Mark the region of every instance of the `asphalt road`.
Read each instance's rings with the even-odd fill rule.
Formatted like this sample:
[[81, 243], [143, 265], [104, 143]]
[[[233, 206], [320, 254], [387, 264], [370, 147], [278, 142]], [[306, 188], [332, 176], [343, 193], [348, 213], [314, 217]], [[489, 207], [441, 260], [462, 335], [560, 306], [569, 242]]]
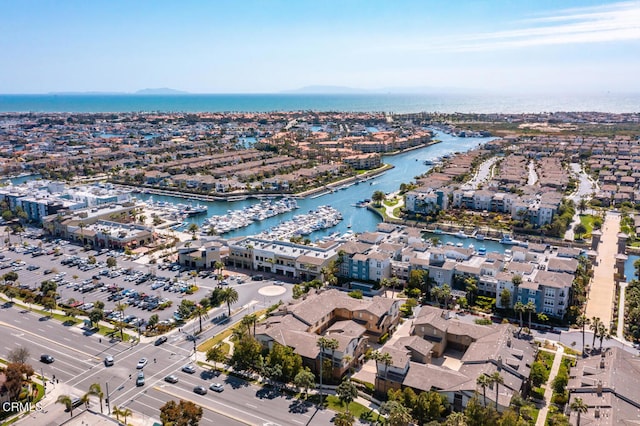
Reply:
[[[192, 362], [192, 342], [185, 340], [183, 333], [175, 332], [170, 335], [168, 341], [162, 345], [142, 344], [133, 347], [125, 343], [112, 344], [95, 336], [84, 336], [79, 329], [66, 327], [54, 320], [40, 321], [40, 315], [27, 311], [22, 311], [15, 307], [4, 307], [0, 313], [0, 339], [4, 343], [2, 349], [3, 354], [18, 346], [27, 347], [31, 354], [30, 363], [38, 373], [42, 371], [49, 380], [55, 376], [60, 383], [48, 386], [49, 392], [54, 387], [64, 387], [64, 392], [77, 398], [86, 392], [92, 383], [99, 383], [105, 395], [108, 386], [111, 406], [126, 407], [137, 413], [150, 418], [159, 418], [159, 408], [169, 400], [185, 399], [190, 400], [204, 408], [203, 424], [229, 425], [244, 424], [314, 425], [329, 424], [334, 413], [328, 410], [316, 411], [313, 406], [234, 377], [218, 376], [196, 365], [196, 373], [190, 374], [181, 371], [182, 367]], [[68, 416], [61, 405], [54, 404], [48, 407], [47, 422], [65, 420]], [[208, 386], [215, 382], [222, 382], [226, 389], [220, 393], [209, 391], [207, 395], [201, 396], [194, 393], [193, 388], [198, 385]], [[135, 379], [139, 370], [144, 372], [146, 382], [144, 386], [136, 386]], [[55, 360], [51, 365], [40, 362], [40, 355], [44, 353], [54, 356]], [[169, 373], [179, 376], [179, 384], [169, 384], [163, 380]], [[103, 362], [105, 355], [113, 355], [115, 362], [113, 366], [106, 367]], [[137, 362], [143, 357], [148, 359], [148, 364], [141, 370], [136, 369]], [[38, 416], [46, 413], [33, 413], [34, 421], [38, 421]]]

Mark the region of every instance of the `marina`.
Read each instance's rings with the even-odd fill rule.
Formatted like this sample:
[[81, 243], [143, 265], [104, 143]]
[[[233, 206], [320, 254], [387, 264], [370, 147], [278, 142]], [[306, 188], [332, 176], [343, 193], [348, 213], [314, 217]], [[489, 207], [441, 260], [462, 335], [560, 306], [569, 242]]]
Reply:
[[154, 201], [152, 196], [145, 202], [150, 208], [162, 211], [167, 216], [174, 220], [183, 220], [190, 217], [204, 215], [208, 213], [208, 208], [206, 205], [196, 204], [197, 205], [182, 203], [173, 203], [162, 200]]
[[277, 200], [271, 199], [262, 201], [256, 204], [245, 207], [239, 210], [228, 210], [227, 214], [221, 215], [215, 215], [205, 220], [202, 226], [201, 233], [206, 235], [211, 234], [224, 234], [242, 228], [246, 227], [254, 223], [297, 209], [298, 205], [295, 199], [289, 198], [284, 198]]
[[[442, 157], [453, 152], [463, 152], [477, 147], [491, 140], [491, 138], [459, 138], [436, 130], [434, 137], [442, 141], [437, 144], [391, 156], [383, 156], [382, 161], [393, 166], [384, 173], [360, 180], [360, 184], [354, 183], [343, 190], [325, 191], [303, 198], [298, 198], [297, 202], [301, 210], [306, 211], [313, 210], [322, 205], [331, 205], [343, 214], [345, 220], [335, 226], [335, 231], [343, 234], [349, 230], [358, 233], [373, 230], [381, 220], [379, 216], [365, 208], [360, 208], [358, 201], [370, 199], [373, 192], [379, 190], [388, 193], [397, 191], [400, 183], [413, 181], [414, 177], [426, 172], [431, 168], [414, 159]], [[209, 215], [226, 215], [229, 210], [241, 210], [255, 203], [254, 199], [247, 199], [247, 195], [236, 195], [223, 200], [207, 201], [197, 201], [207, 206]], [[259, 221], [255, 221], [246, 226], [227, 232], [225, 236], [232, 237], [257, 234], [284, 221], [293, 219], [294, 212], [289, 212]], [[180, 203], [190, 204], [191, 200], [190, 196], [154, 195], [153, 198], [175, 204]], [[201, 228], [207, 218], [203, 215], [184, 218], [186, 227], [193, 222]], [[310, 234], [310, 238], [317, 239], [328, 235], [334, 231], [319, 230]], [[141, 193], [136, 196], [143, 200], [149, 199], [153, 194]], [[337, 188], [346, 185], [337, 183]], [[361, 183], [368, 180], [369, 184]]]
[[295, 236], [306, 236], [314, 232], [331, 228], [337, 225], [342, 219], [342, 214], [336, 209], [330, 206], [322, 205], [306, 214], [294, 216], [292, 220], [280, 224], [265, 231], [257, 236], [261, 238], [270, 238], [280, 240], [285, 240]]

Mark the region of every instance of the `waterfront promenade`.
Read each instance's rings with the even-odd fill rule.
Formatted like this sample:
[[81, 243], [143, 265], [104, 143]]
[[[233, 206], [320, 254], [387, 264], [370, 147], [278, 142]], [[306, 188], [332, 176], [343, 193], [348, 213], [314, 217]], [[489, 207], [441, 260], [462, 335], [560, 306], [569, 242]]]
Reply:
[[605, 325], [609, 326], [613, 318], [613, 307], [616, 289], [614, 277], [615, 265], [615, 259], [617, 252], [617, 237], [620, 227], [620, 215], [608, 211], [602, 230], [603, 234], [597, 249], [598, 253], [587, 304], [586, 313], [587, 318], [599, 317]]

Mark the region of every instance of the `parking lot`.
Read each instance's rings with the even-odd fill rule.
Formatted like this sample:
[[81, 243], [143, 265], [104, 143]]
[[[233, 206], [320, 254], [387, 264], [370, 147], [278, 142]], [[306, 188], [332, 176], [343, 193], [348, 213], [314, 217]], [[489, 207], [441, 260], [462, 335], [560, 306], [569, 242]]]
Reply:
[[[88, 313], [99, 302], [104, 303], [105, 316], [110, 319], [122, 319], [133, 328], [144, 325], [151, 315], [157, 314], [161, 323], [173, 323], [178, 318], [176, 311], [182, 300], [186, 299], [197, 302], [208, 296], [216, 286], [233, 286], [239, 293], [238, 305], [261, 300], [266, 304], [277, 302], [258, 295], [258, 288], [275, 283], [271, 280], [254, 281], [243, 272], [225, 272], [225, 278], [219, 282], [211, 271], [201, 271], [196, 274], [178, 265], [166, 264], [152, 265], [139, 263], [120, 252], [105, 250], [87, 250], [60, 240], [46, 241], [33, 234], [23, 237], [21, 245], [3, 250], [0, 255], [0, 275], [11, 271], [18, 274], [17, 282], [22, 288], [38, 289], [43, 281], [49, 280], [57, 282], [57, 301], [59, 305], [67, 305]], [[226, 311], [224, 306], [210, 313], [214, 319]], [[116, 304], [126, 305], [125, 312], [117, 312]], [[115, 258], [115, 266], [108, 267], [108, 258]]]

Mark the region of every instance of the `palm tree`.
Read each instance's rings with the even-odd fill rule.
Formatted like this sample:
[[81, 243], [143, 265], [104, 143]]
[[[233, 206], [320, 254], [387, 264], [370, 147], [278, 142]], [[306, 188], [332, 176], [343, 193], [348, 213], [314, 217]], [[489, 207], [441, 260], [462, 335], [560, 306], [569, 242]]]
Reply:
[[582, 328], [582, 354], [584, 358], [585, 352], [585, 328], [591, 323], [590, 319], [583, 314], [577, 318], [576, 324], [580, 327]]
[[380, 281], [380, 286], [383, 288], [385, 297], [389, 297], [387, 295], [387, 288], [391, 286], [390, 280], [386, 278], [382, 278]]
[[208, 319], [208, 312], [207, 308], [206, 308], [200, 304], [197, 304], [194, 310], [194, 314], [198, 316], [199, 322], [199, 332], [202, 333], [202, 318]]
[[124, 317], [124, 313], [126, 309], [127, 305], [122, 303], [117, 303], [115, 307], [116, 311], [121, 313], [121, 314], [118, 318], [117, 325], [117, 329], [119, 329], [121, 338], [121, 341], [124, 341], [123, 333], [124, 323], [123, 321]]
[[604, 323], [600, 323], [599, 327], [598, 328], [598, 336], [600, 344], [600, 351], [602, 351], [603, 341], [606, 337], [607, 341], [610, 337], [610, 336], [606, 327]]
[[132, 415], [132, 411], [128, 408], [126, 408], [120, 410], [120, 414], [124, 417], [124, 424], [126, 425], [127, 423], [126, 418]]
[[486, 393], [486, 388], [490, 386], [491, 386], [492, 382], [489, 376], [482, 374], [477, 379], [476, 384], [482, 388], [483, 392], [483, 398], [485, 408], [487, 406]]
[[379, 207], [386, 197], [386, 194], [382, 191], [378, 191], [380, 190], [374, 192], [371, 199], [375, 204], [375, 205]]
[[600, 324], [602, 324], [601, 318], [593, 316], [591, 320], [590, 330], [592, 330], [594, 334], [593, 335], [592, 348], [595, 348], [595, 342], [598, 335], [598, 331], [600, 328]]
[[520, 275], [514, 275], [512, 278], [512, 283], [514, 287], [514, 293], [517, 294], [519, 286], [522, 284], [522, 276]]
[[247, 327], [247, 331], [251, 334], [251, 327], [253, 324], [253, 334], [255, 338], [255, 329], [257, 320], [257, 316], [254, 314], [247, 314], [249, 315], [245, 315], [241, 321], [241, 324]]
[[528, 314], [528, 319], [529, 329], [531, 329], [531, 314], [536, 311], [536, 306], [534, 302], [530, 301], [525, 305], [525, 308]]
[[580, 426], [581, 414], [586, 413], [587, 413], [588, 409], [588, 407], [583, 401], [581, 398], [578, 397], [574, 399], [574, 400], [570, 405], [570, 410], [576, 412], [577, 416], [577, 421], [576, 426]]
[[583, 214], [586, 209], [587, 209], [588, 205], [586, 198], [583, 195], [580, 200], [577, 207], [581, 215], [582, 214]]
[[224, 267], [224, 263], [220, 261], [215, 261], [214, 264], [214, 272], [217, 271], [218, 271], [216, 275], [221, 275]]
[[116, 416], [116, 420], [118, 421], [119, 424], [119, 416], [121, 415], [121, 411], [118, 407], [114, 405], [112, 409], [112, 414]]
[[437, 287], [433, 287], [430, 291], [430, 296], [435, 299], [439, 306], [440, 302], [440, 298], [442, 295], [442, 291], [440, 287], [436, 286]]
[[376, 365], [376, 367], [378, 362], [385, 366], [385, 374], [384, 376], [386, 381], [387, 376], [388, 368], [388, 367], [393, 364], [393, 357], [388, 353], [387, 352], [381, 353], [379, 351], [375, 351], [372, 355], [372, 358], [377, 361]]
[[239, 298], [238, 292], [233, 288], [231, 287], [230, 287], [223, 289], [220, 295], [220, 300], [224, 303], [226, 303], [228, 307], [228, 315], [230, 318], [231, 314], [231, 310], [230, 308], [231, 304], [238, 302]]
[[523, 320], [522, 315], [525, 311], [526, 310], [525, 306], [521, 301], [517, 301], [514, 305], [513, 309], [519, 316], [519, 320], [520, 330], [522, 330], [523, 326]]
[[338, 341], [334, 339], [329, 339], [324, 337], [320, 337], [316, 343], [316, 344], [320, 349], [319, 353], [320, 359], [320, 403], [322, 406], [322, 393], [323, 373], [323, 369], [324, 359], [323, 354], [326, 349], [331, 348], [332, 350], [332, 369], [333, 367], [333, 352], [338, 346]]
[[70, 411], [70, 414], [72, 418], [73, 416], [73, 402], [70, 396], [66, 395], [62, 394], [64, 395], [59, 395], [55, 403], [59, 403], [65, 405], [66, 409]]
[[496, 388], [496, 410], [498, 410], [498, 405], [499, 389], [499, 385], [504, 383], [504, 379], [502, 377], [499, 372], [496, 371], [489, 376], [491, 381], [491, 383], [495, 384]]
[[333, 422], [335, 426], [351, 426], [355, 423], [355, 419], [354, 415], [348, 412], [343, 412], [341, 413], [337, 413], [335, 417]]
[[79, 398], [82, 404], [84, 404], [86, 410], [87, 409], [89, 408], [90, 399], [90, 397], [89, 393], [85, 393], [82, 397]]
[[97, 383], [92, 383], [94, 384], [90, 385], [88, 393], [91, 395], [97, 396], [98, 397], [100, 401], [100, 405], [101, 413], [103, 413], [103, 402], [104, 394], [101, 389], [100, 385]]
[[450, 284], [444, 284], [441, 288], [441, 295], [444, 299], [445, 309], [448, 309], [451, 298], [451, 289], [449, 285]]

